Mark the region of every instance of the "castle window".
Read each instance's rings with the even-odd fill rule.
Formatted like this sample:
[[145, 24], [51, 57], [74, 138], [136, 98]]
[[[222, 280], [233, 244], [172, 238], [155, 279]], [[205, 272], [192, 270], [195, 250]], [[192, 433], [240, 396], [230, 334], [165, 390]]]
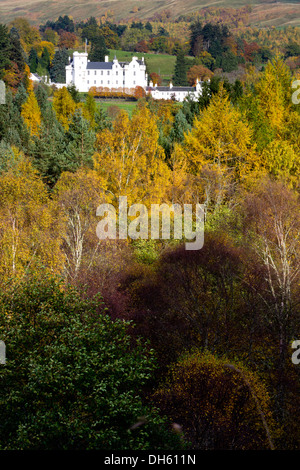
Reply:
[[101, 80], [101, 84], [103, 84], [103, 80]]
[[94, 84], [96, 84], [96, 80], [94, 80]]
[[118, 75], [118, 71], [116, 71], [116, 75]]
[[134, 70], [134, 76], [136, 76], [136, 72]]
[[110, 75], [110, 71], [107, 71], [107, 75]]
[[103, 75], [103, 70], [101, 70], [101, 75]]
[[94, 72], [94, 75], [98, 74], [97, 73], [96, 69]]
[[89, 80], [87, 80], [87, 84], [89, 84]]
[[90, 71], [88, 71], [88, 75], [90, 75]]
[[110, 84], [110, 81], [108, 79], [108, 84]]

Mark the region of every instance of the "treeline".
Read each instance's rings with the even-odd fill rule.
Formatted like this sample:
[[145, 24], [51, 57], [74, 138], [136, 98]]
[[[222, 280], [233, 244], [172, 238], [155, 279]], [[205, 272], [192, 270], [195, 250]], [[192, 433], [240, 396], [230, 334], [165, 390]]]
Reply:
[[[213, 74], [234, 73], [241, 74], [250, 64], [260, 69], [270, 60], [281, 53], [290, 68], [296, 72], [299, 70], [300, 52], [298, 44], [299, 40], [299, 28], [285, 28], [284, 33], [274, 29], [262, 30], [247, 28], [237, 32], [225, 22], [210, 22], [196, 15], [190, 18], [190, 22], [182, 23], [168, 22], [164, 23], [135, 21], [127, 24], [116, 24], [107, 19], [100, 22], [95, 17], [76, 23], [68, 16], [60, 17], [55, 21], [49, 21], [38, 28], [31, 26], [25, 18], [16, 18], [7, 26], [1, 25], [0, 38], [2, 46], [1, 55], [2, 59], [1, 74], [7, 84], [15, 90], [26, 74], [36, 73], [46, 81], [50, 78], [52, 82], [65, 83], [65, 68], [74, 49], [87, 49], [90, 61], [104, 61], [105, 55], [109, 55], [110, 50], [120, 50], [144, 53], [165, 53], [177, 56], [177, 63], [173, 74], [175, 85], [194, 85], [197, 78], [201, 80], [210, 79]], [[151, 78], [159, 85], [163, 79], [157, 72]]]

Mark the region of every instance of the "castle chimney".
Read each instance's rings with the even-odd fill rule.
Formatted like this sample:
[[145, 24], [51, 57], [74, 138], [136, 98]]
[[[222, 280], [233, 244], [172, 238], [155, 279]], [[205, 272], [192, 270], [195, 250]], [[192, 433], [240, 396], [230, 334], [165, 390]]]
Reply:
[[109, 58], [106, 54], [105, 58], [105, 62], [108, 62], [109, 60]]

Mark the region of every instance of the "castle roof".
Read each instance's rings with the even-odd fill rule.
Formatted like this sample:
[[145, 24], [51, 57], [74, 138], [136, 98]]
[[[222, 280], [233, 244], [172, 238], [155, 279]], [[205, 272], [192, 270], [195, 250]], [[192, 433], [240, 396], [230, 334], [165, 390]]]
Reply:
[[197, 89], [195, 87], [183, 86], [184, 87], [176, 86], [171, 87], [165, 86], [155, 86], [157, 87], [151, 86], [153, 87], [148, 86], [147, 89], [148, 91], [153, 90], [153, 91], [158, 90], [158, 91], [175, 92], [181, 92], [179, 91], [186, 92], [193, 92]]
[[113, 62], [88, 62], [87, 65], [87, 69], [112, 69]]

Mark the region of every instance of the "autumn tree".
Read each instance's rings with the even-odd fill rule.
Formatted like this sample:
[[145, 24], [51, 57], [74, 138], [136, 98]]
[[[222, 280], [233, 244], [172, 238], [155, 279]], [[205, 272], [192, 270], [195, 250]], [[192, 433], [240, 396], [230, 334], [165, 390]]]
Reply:
[[75, 33], [73, 33], [66, 31], [62, 31], [59, 37], [59, 41], [58, 45], [60, 49], [67, 49], [74, 48], [77, 41], [77, 37]]
[[35, 95], [33, 91], [31, 91], [28, 96], [27, 100], [22, 106], [21, 116], [22, 116], [26, 124], [30, 131], [31, 135], [39, 135], [39, 128], [41, 124], [41, 112], [36, 99]]
[[207, 68], [201, 65], [194, 65], [189, 69], [187, 73], [187, 78], [190, 86], [195, 86], [196, 82], [200, 80], [201, 81], [209, 80], [212, 77], [213, 73]]
[[169, 177], [169, 170], [163, 159], [163, 150], [158, 144], [158, 138], [159, 134], [156, 123], [149, 109], [145, 106], [136, 110], [130, 120], [128, 113], [121, 111], [114, 121], [112, 130], [106, 129], [98, 135], [94, 160], [95, 169], [102, 177], [107, 179], [108, 189], [116, 198], [123, 195], [128, 196], [128, 202], [149, 202], [160, 201], [164, 196], [166, 183]]
[[202, 198], [209, 208], [211, 202], [210, 189], [213, 183], [217, 189], [216, 198], [217, 205], [224, 201], [228, 186], [233, 175], [238, 179], [245, 178], [249, 175], [255, 166], [254, 150], [255, 148], [252, 141], [252, 133], [251, 128], [239, 110], [233, 107], [225, 90], [221, 87], [218, 93], [213, 95], [207, 108], [202, 111], [199, 116], [196, 116], [194, 122], [192, 130], [185, 135], [185, 139], [182, 147], [182, 151], [186, 159], [189, 172], [196, 176], [203, 170], [213, 170], [206, 175], [210, 174], [215, 182], [211, 181], [210, 176], [206, 182], [206, 177], [200, 179], [197, 187], [202, 195]]
[[246, 449], [251, 450], [274, 449], [272, 433], [275, 427], [272, 417], [270, 399], [266, 387], [256, 375], [241, 364], [236, 364], [225, 358], [220, 359], [208, 353], [202, 354], [198, 352], [182, 357], [179, 362], [171, 367], [164, 385], [154, 394], [154, 398], [164, 412], [179, 424], [187, 438], [191, 440], [194, 449], [209, 450], [221, 450]]
[[13, 20], [9, 25], [10, 28], [16, 28], [19, 34], [21, 43], [25, 51], [28, 53], [32, 45], [41, 42], [40, 34], [37, 27], [31, 25], [27, 19], [22, 17], [18, 17]]
[[[266, 180], [262, 180], [253, 191], [246, 196], [243, 206], [244, 218], [244, 226], [247, 231], [247, 240], [256, 255], [256, 261], [261, 267], [261, 274], [258, 285], [252, 285], [263, 303], [263, 308], [265, 320], [276, 341], [276, 365], [278, 369], [279, 379], [277, 399], [277, 408], [281, 416], [284, 412], [285, 391], [283, 385], [285, 366], [288, 356], [289, 341], [293, 338], [299, 321], [299, 303], [300, 251], [300, 222], [298, 206], [299, 202], [298, 194], [284, 186], [282, 182], [277, 182]], [[248, 282], [252, 283], [250, 274]], [[251, 262], [249, 266], [251, 271]]]
[[22, 158], [17, 165], [12, 167], [5, 173], [1, 174], [0, 189], [0, 211], [1, 215], [0, 232], [0, 242], [1, 246], [0, 267], [2, 283], [12, 278], [15, 281], [21, 278], [28, 269], [33, 269], [42, 264], [54, 272], [60, 272], [63, 260], [60, 250], [60, 237], [54, 234], [60, 224], [58, 214], [54, 206], [52, 206], [48, 198], [47, 190], [29, 161]]
[[162, 79], [160, 75], [155, 72], [151, 72], [153, 73], [150, 73], [150, 78], [153, 83], [153, 85], [155, 85], [160, 86], [162, 83]]
[[54, 93], [53, 100], [53, 107], [56, 113], [57, 118], [66, 130], [69, 128], [69, 125], [76, 108], [76, 105], [66, 87], [62, 87], [64, 88], [59, 89]]
[[106, 182], [98, 176], [95, 172], [90, 170], [80, 169], [74, 174], [67, 172], [62, 174], [54, 189], [54, 199], [62, 211], [62, 215], [65, 219], [66, 229], [63, 239], [63, 249], [66, 261], [65, 268], [66, 274], [70, 280], [74, 281], [78, 275], [82, 264], [84, 265], [85, 270], [89, 270], [93, 262], [95, 255], [99, 248], [99, 241], [96, 234], [97, 219], [96, 214], [97, 208], [105, 199]]
[[262, 110], [266, 119], [270, 125], [275, 131], [277, 135], [281, 132], [284, 125], [285, 117], [291, 104], [291, 75], [289, 70], [281, 58], [275, 58], [273, 61], [268, 63], [264, 71], [255, 86], [256, 94], [259, 101], [259, 106]]

